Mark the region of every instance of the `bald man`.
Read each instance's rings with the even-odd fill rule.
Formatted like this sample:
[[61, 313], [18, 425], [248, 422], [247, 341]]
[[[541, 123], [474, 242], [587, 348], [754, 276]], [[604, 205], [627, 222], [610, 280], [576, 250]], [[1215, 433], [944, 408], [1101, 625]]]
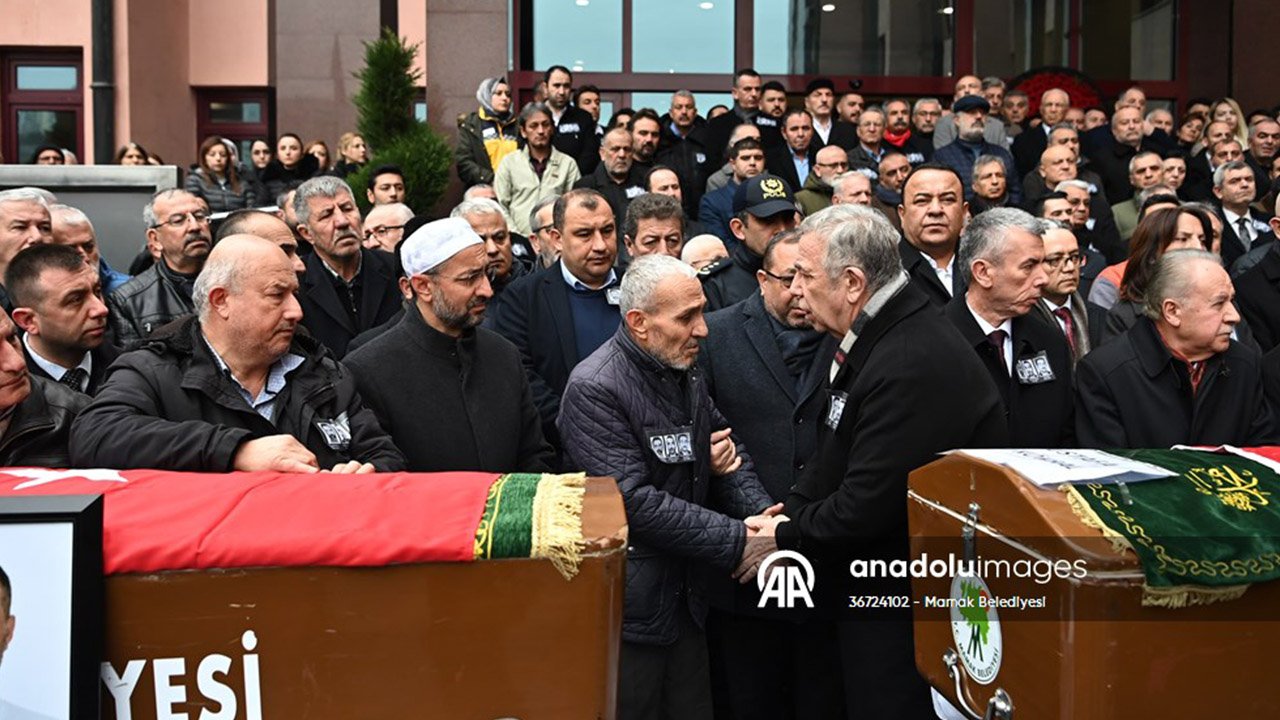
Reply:
[[277, 244], [255, 235], [225, 236], [210, 253], [192, 291], [196, 314], [157, 331], [143, 349], [121, 355], [95, 400], [77, 420], [71, 446], [72, 467], [149, 468], [196, 472], [267, 471], [294, 473], [395, 471], [405, 469], [405, 459], [360, 399], [352, 378], [315, 339], [295, 332], [304, 314], [295, 296], [299, 280], [291, 260]]
[[1020, 133], [1014, 140], [1011, 148], [1018, 172], [1017, 177], [1021, 178], [1037, 167], [1041, 155], [1049, 145], [1049, 137], [1053, 127], [1063, 121], [1070, 106], [1070, 97], [1064, 90], [1053, 88], [1042, 93], [1038, 110], [1040, 122], [1038, 126], [1028, 128], [1027, 132]]
[[269, 240], [279, 246], [289, 259], [295, 271], [299, 273], [305, 272], [305, 265], [299, 256], [297, 240], [287, 223], [277, 215], [257, 210], [238, 210], [228, 215], [219, 228], [216, 242], [232, 235], [246, 234]]

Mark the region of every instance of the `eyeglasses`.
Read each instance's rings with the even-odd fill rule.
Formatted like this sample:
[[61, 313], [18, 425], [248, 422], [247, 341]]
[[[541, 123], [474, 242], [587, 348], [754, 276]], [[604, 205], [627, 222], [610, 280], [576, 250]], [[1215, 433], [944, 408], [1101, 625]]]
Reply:
[[1087, 261], [1087, 257], [1078, 252], [1068, 254], [1049, 256], [1044, 258], [1044, 265], [1050, 269], [1055, 270], [1062, 266], [1064, 262], [1068, 262], [1073, 265], [1083, 267]]
[[396, 225], [394, 226], [377, 226], [366, 231], [366, 237], [374, 236], [381, 237], [385, 237], [391, 234], [392, 231], [397, 230], [402, 230], [406, 225]]
[[838, 161], [830, 163], [816, 163], [817, 167], [830, 168], [841, 168], [848, 169], [849, 166], [847, 161]]
[[794, 273], [790, 275], [784, 276], [777, 275], [767, 270], [763, 270], [766, 275], [782, 284], [784, 288], [790, 288], [796, 276]]
[[544, 225], [539, 226], [532, 229], [531, 234], [536, 235], [546, 230], [551, 229], [554, 225], [553, 223], [549, 223]]
[[209, 214], [202, 211], [192, 212], [172, 215], [165, 220], [151, 226], [152, 229], [156, 229], [162, 226], [167, 226], [174, 229], [178, 229], [182, 228], [187, 224], [188, 218], [192, 219], [198, 224], [206, 224], [210, 222]]

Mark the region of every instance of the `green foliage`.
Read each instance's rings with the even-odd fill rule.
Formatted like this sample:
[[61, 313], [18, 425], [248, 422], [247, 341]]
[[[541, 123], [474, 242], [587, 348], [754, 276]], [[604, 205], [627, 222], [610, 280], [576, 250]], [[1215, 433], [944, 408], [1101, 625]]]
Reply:
[[406, 189], [406, 204], [417, 213], [428, 212], [445, 190], [452, 165], [452, 149], [448, 142], [414, 117], [413, 107], [418, 94], [417, 82], [422, 75], [413, 66], [414, 58], [420, 50], [420, 45], [411, 45], [385, 27], [379, 40], [365, 43], [365, 67], [355, 75], [362, 83], [353, 101], [358, 113], [357, 128], [370, 149], [371, 158], [364, 168], [346, 179], [356, 193], [357, 202], [365, 213], [369, 208], [365, 190], [372, 169], [382, 164], [395, 164], [403, 170]]
[[405, 204], [419, 214], [428, 212], [445, 191], [452, 164], [452, 150], [447, 141], [424, 124], [415, 123], [407, 133], [376, 149], [372, 160], [357, 172], [346, 178], [355, 193], [358, 204], [363, 212], [367, 212], [371, 205], [367, 200], [366, 191], [372, 170], [381, 164], [396, 164], [403, 170], [406, 189]]

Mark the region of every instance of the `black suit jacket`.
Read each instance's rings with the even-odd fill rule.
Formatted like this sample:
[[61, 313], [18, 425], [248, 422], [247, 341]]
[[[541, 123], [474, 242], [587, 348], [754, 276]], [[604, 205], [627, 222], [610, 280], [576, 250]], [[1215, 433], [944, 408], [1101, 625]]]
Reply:
[[1182, 185], [1178, 190], [1179, 197], [1185, 200], [1214, 202], [1215, 198], [1213, 194], [1212, 170], [1205, 152], [1200, 153], [1186, 160], [1187, 172]]
[[[786, 180], [794, 193], [802, 189], [807, 178], [799, 178], [794, 165], [792, 152], [789, 146], [785, 145], [768, 149], [765, 154], [766, 164], [768, 172]], [[821, 148], [818, 144], [811, 141], [807, 151], [811, 174], [815, 168], [817, 151]]]
[[744, 301], [705, 316], [709, 334], [703, 342], [699, 360], [715, 404], [750, 452], [759, 478], [775, 501], [783, 501], [793, 486], [798, 472], [804, 469], [817, 444], [819, 417], [824, 408], [827, 373], [836, 345], [835, 339], [825, 335], [799, 385], [785, 364], [774, 330], [758, 290]]
[[[957, 296], [946, 308], [944, 312], [980, 360], [1000, 392], [1008, 425], [1011, 444], [1016, 447], [1045, 448], [1070, 447], [1073, 437], [1072, 414], [1072, 358], [1064, 336], [1057, 327], [1051, 327], [1033, 314], [1012, 318], [1012, 340], [1014, 371], [1012, 377], [974, 318], [963, 296]], [[1018, 365], [1036, 361], [1042, 353], [1053, 377], [1046, 380], [1044, 376], [1023, 379], [1020, 375]]]
[[[846, 604], [848, 594], [878, 593], [903, 594], [910, 592], [908, 579], [868, 582], [849, 579], [849, 559], [908, 559], [907, 474], [935, 459], [938, 452], [961, 447], [1003, 447], [1008, 441], [998, 392], [955, 328], [935, 310], [922, 292], [908, 283], [864, 325], [826, 394], [817, 450], [786, 502], [785, 514], [791, 519], [777, 526], [777, 545], [819, 560], [816, 574], [831, 581], [818, 583], [816, 603]], [[878, 620], [841, 639], [846, 678], [857, 678], [862, 712], [869, 718], [929, 718], [929, 692], [914, 668], [910, 610], [876, 615]], [[858, 617], [845, 608], [840, 618]]]
[[574, 159], [579, 166], [580, 174], [584, 176], [589, 175], [599, 163], [600, 136], [596, 132], [596, 123], [589, 113], [570, 104], [566, 109], [558, 122], [552, 138], [552, 144], [554, 148]]
[[362, 249], [361, 280], [362, 285], [360, 311], [354, 326], [333, 284], [332, 276], [317, 253], [312, 253], [304, 259], [305, 268], [297, 296], [304, 312], [302, 323], [314, 338], [323, 344], [339, 359], [345, 355], [351, 340], [364, 331], [387, 322], [401, 307], [401, 298], [396, 275], [398, 271], [394, 255], [381, 251]]
[[571, 372], [583, 358], [578, 355], [576, 336], [569, 297], [569, 288], [564, 281], [560, 261], [549, 267], [521, 278], [508, 287], [499, 300], [488, 309], [484, 325], [512, 342], [518, 349], [543, 426], [543, 432], [548, 441], [559, 448], [559, 435], [555, 425], [563, 392]]
[[[958, 268], [953, 268], [952, 292], [948, 293], [931, 265], [914, 246], [904, 239], [898, 244], [904, 267], [910, 278], [911, 284], [920, 289], [933, 304], [940, 308], [950, 303], [953, 297], [963, 297], [966, 287]], [[958, 262], [958, 256], [953, 259], [953, 263]]]
[[[1227, 221], [1222, 206], [1218, 205], [1218, 213], [1223, 223], [1221, 246], [1221, 255], [1224, 265], [1230, 268], [1235, 261], [1252, 249], [1275, 242], [1276, 237], [1269, 227], [1264, 232], [1259, 225], [1257, 237], [1248, 248], [1240, 238], [1235, 225]], [[1255, 223], [1267, 224], [1268, 216], [1249, 206], [1249, 215]]]
[[1048, 146], [1048, 137], [1042, 127], [1030, 127], [1017, 135], [1014, 140], [1011, 149], [1017, 167], [1018, 177], [1023, 177], [1037, 168], [1042, 154]]
[[832, 128], [825, 143], [815, 129], [811, 146], [816, 150], [829, 145], [834, 145], [847, 151], [858, 146], [859, 142], [855, 125], [835, 118], [832, 123]]
[[[100, 346], [90, 352], [91, 359], [91, 369], [88, 383], [85, 393], [92, 397], [96, 394], [106, 374], [107, 369], [120, 353], [117, 347], [107, 342], [103, 342]], [[60, 378], [54, 378], [36, 363], [24, 343], [23, 350], [27, 368], [30, 374], [57, 382]]]
[[1273, 243], [1260, 261], [1250, 269], [1235, 279], [1236, 296], [1239, 309], [1253, 332], [1253, 336], [1264, 354], [1280, 345], [1280, 243]]

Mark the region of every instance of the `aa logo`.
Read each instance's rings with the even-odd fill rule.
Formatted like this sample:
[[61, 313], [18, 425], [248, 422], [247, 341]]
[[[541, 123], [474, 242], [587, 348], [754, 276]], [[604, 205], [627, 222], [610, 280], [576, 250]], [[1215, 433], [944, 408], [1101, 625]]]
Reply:
[[811, 595], [815, 582], [815, 575], [812, 565], [804, 556], [797, 552], [789, 550], [781, 550], [773, 553], [764, 559], [760, 566], [756, 579], [761, 595], [757, 607], [764, 608], [771, 600], [776, 607], [789, 609], [794, 608], [797, 601], [802, 601], [809, 609], [814, 607]]

